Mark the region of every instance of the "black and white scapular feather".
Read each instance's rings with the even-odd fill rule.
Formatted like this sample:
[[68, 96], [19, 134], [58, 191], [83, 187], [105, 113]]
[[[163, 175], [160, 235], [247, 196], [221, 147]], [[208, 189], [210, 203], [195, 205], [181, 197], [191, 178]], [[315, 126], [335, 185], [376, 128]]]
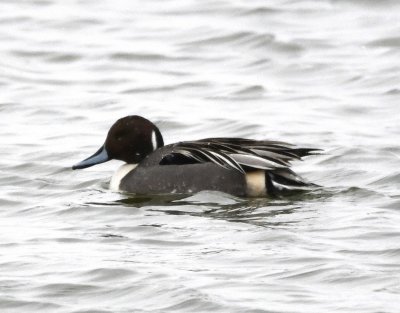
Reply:
[[286, 190], [302, 190], [318, 186], [308, 182], [289, 168], [293, 160], [300, 160], [304, 157], [316, 154], [322, 150], [313, 148], [299, 148], [286, 142], [265, 140], [257, 140], [238, 138], [208, 138], [200, 140], [180, 142], [173, 145], [172, 152], [163, 157], [159, 165], [173, 165], [211, 162], [225, 168], [240, 172], [243, 174], [257, 170], [264, 170], [266, 172], [271, 194], [271, 189]]

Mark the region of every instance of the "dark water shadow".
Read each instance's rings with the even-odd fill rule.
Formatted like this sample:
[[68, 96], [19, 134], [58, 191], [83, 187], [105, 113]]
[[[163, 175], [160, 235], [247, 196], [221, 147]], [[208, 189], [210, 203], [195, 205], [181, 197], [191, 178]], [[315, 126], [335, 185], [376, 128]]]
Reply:
[[140, 208], [151, 214], [162, 214], [180, 216], [184, 215], [188, 216], [218, 219], [233, 222], [245, 223], [265, 227], [283, 227], [303, 222], [307, 214], [300, 214], [305, 212], [316, 211], [339, 200], [350, 203], [357, 202], [380, 203], [383, 195], [373, 190], [357, 187], [341, 187], [329, 188], [321, 187], [309, 191], [305, 191], [267, 198], [241, 198], [219, 192], [205, 191], [193, 195], [181, 194], [147, 195], [136, 195], [122, 192], [120, 200], [104, 203], [91, 202], [87, 205], [97, 205], [114, 207], [121, 206], [128, 208]]
[[144, 208], [146, 212], [157, 213], [180, 216], [184, 215], [198, 217], [217, 219], [233, 222], [246, 223], [264, 227], [281, 226], [296, 223], [297, 219], [291, 219], [287, 217], [277, 220], [273, 217], [289, 215], [308, 207], [310, 210], [310, 203], [322, 202], [330, 196], [330, 193], [320, 190], [304, 192], [279, 197], [269, 198], [239, 198], [227, 194], [216, 192], [202, 192], [192, 195], [180, 195], [174, 194], [150, 196], [146, 195], [140, 195], [124, 194], [124, 197], [109, 204], [137, 208]]

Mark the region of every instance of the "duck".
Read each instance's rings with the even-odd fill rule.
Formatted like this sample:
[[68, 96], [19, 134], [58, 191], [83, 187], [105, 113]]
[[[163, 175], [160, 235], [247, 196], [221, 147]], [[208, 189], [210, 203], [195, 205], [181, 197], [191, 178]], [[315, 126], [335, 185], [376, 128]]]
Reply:
[[86, 168], [115, 159], [125, 162], [113, 175], [110, 182], [110, 189], [139, 195], [162, 194], [192, 194], [202, 191], [216, 191], [240, 197], [262, 197], [275, 196], [289, 192], [303, 190], [309, 190], [318, 186], [308, 181], [290, 169], [291, 163], [304, 157], [320, 153], [320, 149], [299, 147], [282, 141], [246, 139], [244, 138], [220, 137], [178, 142], [165, 145], [163, 137], [158, 127], [148, 119], [137, 115], [129, 115], [116, 121], [109, 130], [104, 144], [91, 156], [72, 166], [73, 170]]

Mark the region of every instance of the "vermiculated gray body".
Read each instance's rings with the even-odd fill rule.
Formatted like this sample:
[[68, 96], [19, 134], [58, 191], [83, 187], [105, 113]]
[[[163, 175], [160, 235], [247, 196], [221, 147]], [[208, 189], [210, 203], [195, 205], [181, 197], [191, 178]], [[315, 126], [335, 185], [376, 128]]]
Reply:
[[238, 196], [246, 196], [246, 188], [247, 186], [245, 176], [240, 172], [227, 169], [217, 165], [208, 163], [200, 163], [198, 164], [176, 165], [154, 166], [145, 167], [139, 166], [129, 173], [121, 180], [120, 189], [134, 193], [141, 194], [145, 194], [152, 193], [156, 194], [173, 193], [195, 193], [204, 190], [211, 190], [223, 192]]
[[160, 166], [159, 164], [162, 159], [173, 151], [175, 145], [167, 145], [155, 151], [144, 159], [137, 167], [122, 179], [119, 188], [122, 190], [140, 194], [152, 193], [156, 194], [171, 193], [194, 193], [203, 190], [212, 190], [219, 191], [239, 196], [245, 196], [246, 190], [246, 180], [244, 175], [240, 172], [227, 169], [212, 163], [205, 163], [174, 165], [166, 165]]

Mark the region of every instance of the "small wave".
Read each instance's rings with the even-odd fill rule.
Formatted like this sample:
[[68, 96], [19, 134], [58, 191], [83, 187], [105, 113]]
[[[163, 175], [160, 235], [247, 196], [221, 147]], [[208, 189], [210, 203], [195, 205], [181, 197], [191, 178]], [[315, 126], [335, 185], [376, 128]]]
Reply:
[[399, 189], [400, 185], [400, 172], [395, 172], [393, 173], [387, 174], [382, 177], [378, 178], [375, 180], [369, 183], [369, 185], [374, 186], [389, 186], [393, 184], [397, 185]]
[[374, 47], [387, 47], [396, 48], [400, 47], [400, 37], [388, 37], [386, 38], [380, 39], [369, 42], [368, 45]]
[[30, 311], [35, 312], [43, 312], [49, 310], [49, 312], [62, 308], [62, 306], [51, 302], [43, 301], [16, 300], [9, 298], [0, 297], [0, 309], [4, 312], [10, 312], [7, 310], [13, 310], [18, 309], [14, 312], [21, 312], [25, 311], [26, 312]]

